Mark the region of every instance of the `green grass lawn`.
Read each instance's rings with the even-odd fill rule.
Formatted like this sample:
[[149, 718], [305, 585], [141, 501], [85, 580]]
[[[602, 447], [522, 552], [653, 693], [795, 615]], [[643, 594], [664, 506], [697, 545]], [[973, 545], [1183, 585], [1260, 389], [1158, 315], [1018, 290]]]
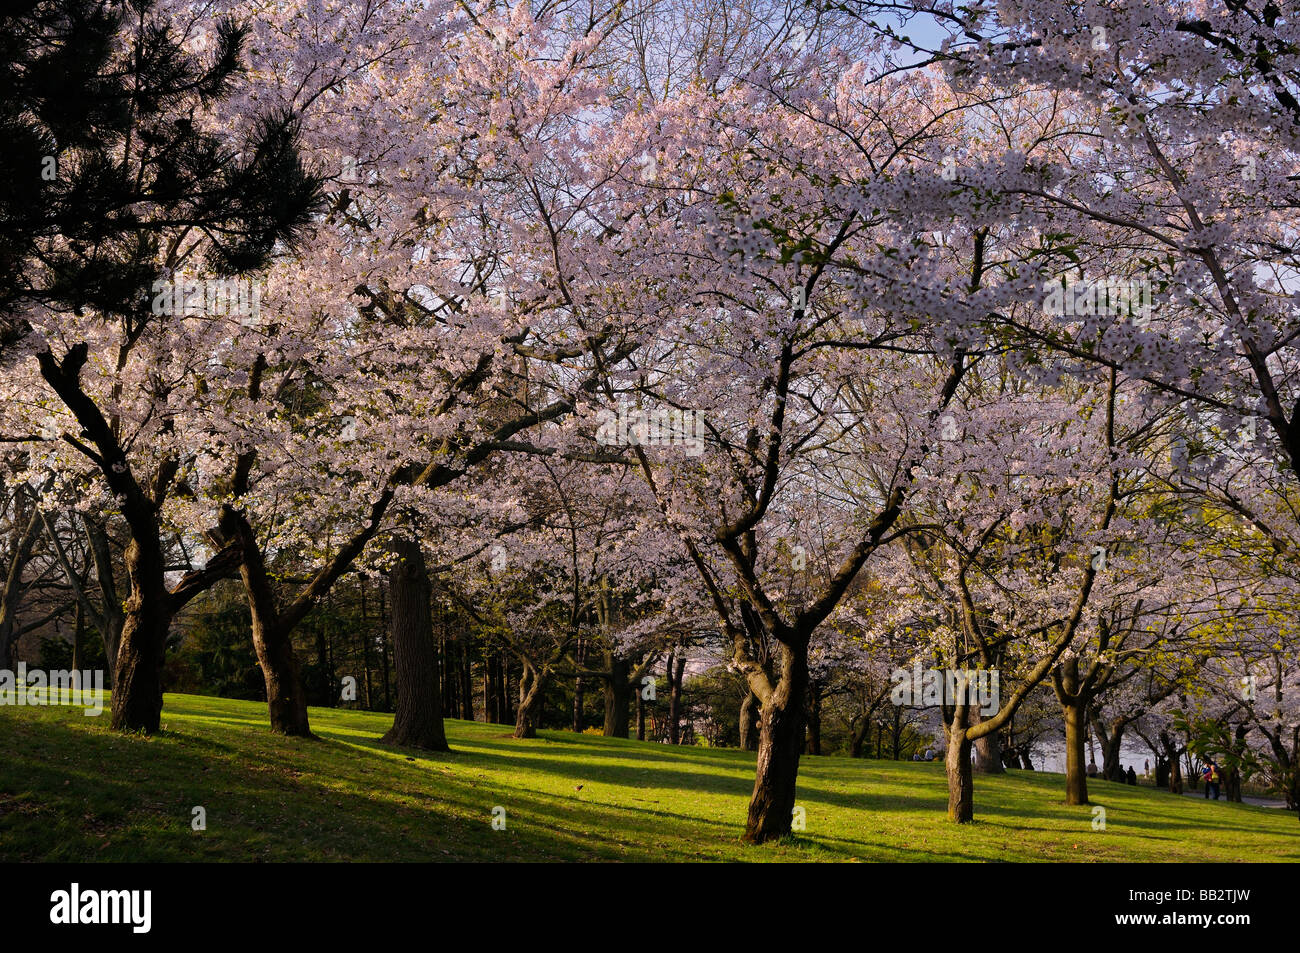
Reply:
[[[325, 709], [311, 710], [317, 743], [270, 735], [263, 704], [168, 694], [163, 715], [165, 730], [153, 739], [109, 732], [107, 716], [87, 719], [78, 709], [0, 707], [0, 860], [101, 861], [493, 860], [1068, 861], [1292, 861], [1300, 859], [1300, 822], [1285, 811], [1179, 797], [1149, 789], [1094, 782], [1092, 796], [1106, 811], [1106, 830], [1093, 830], [1093, 808], [1063, 806], [1063, 776], [1029, 771], [976, 779], [976, 823], [962, 827], [948, 823], [942, 765], [807, 756], [801, 763], [798, 803], [806, 811], [806, 830], [777, 845], [751, 848], [740, 843], [755, 756], [735, 750], [684, 748], [558, 732], [516, 742], [505, 726], [448, 721], [452, 754], [432, 755], [387, 748], [378, 743], [392, 716]], [[206, 808], [207, 831], [191, 830], [192, 807]], [[492, 829], [492, 809], [506, 809], [506, 830]]]

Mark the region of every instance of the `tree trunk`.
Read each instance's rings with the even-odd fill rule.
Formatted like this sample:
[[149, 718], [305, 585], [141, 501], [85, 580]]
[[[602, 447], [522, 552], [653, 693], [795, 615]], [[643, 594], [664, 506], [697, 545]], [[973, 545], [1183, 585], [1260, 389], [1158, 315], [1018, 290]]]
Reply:
[[1102, 737], [1103, 743], [1103, 766], [1102, 773], [1107, 779], [1120, 783], [1124, 783], [1126, 779], [1124, 768], [1121, 762], [1121, 748], [1125, 725], [1121, 722], [1116, 721], [1111, 724], [1109, 732]]
[[1086, 769], [1084, 761], [1087, 735], [1087, 720], [1082, 701], [1062, 705], [1065, 727], [1066, 771], [1066, 795], [1065, 804], [1070, 805], [1085, 805], [1089, 803]]
[[[512, 705], [509, 661], [504, 652], [497, 654], [497, 663], [498, 669], [497, 686], [500, 696], [498, 705], [501, 724], [509, 724], [516, 719], [516, 713]], [[523, 687], [521, 683], [520, 688], [520, 697], [523, 698]], [[534, 718], [538, 717], [534, 710]]]
[[95, 568], [97, 584], [100, 591], [99, 620], [98, 628], [103, 642], [108, 666], [109, 687], [112, 688], [124, 619], [122, 601], [118, 594], [114, 573], [111, 548], [105, 524], [90, 517], [83, 517], [86, 535]]
[[162, 668], [166, 640], [171, 620], [170, 599], [165, 587], [165, 565], [158, 534], [142, 532], [139, 539], [134, 532], [123, 556], [130, 585], [130, 593], [124, 605], [124, 622], [118, 649], [118, 658], [112, 695], [112, 727], [118, 730], [157, 733], [163, 701]]
[[469, 645], [465, 641], [461, 641], [459, 647], [459, 666], [461, 683], [460, 687], [461, 719], [467, 721], [475, 721], [475, 714], [473, 704], [473, 684]]
[[641, 691], [636, 691], [637, 722], [636, 740], [644, 742], [646, 739], [646, 713], [645, 700]]
[[1168, 788], [1171, 793], [1182, 794], [1183, 786], [1178, 752], [1175, 744], [1167, 733], [1162, 731], [1160, 735], [1160, 740], [1165, 752], [1165, 757], [1168, 763], [1169, 774], [1168, 779]]
[[313, 738], [309, 723], [305, 692], [302, 686], [300, 670], [289, 633], [280, 625], [270, 584], [260, 564], [260, 557], [254, 557], [252, 564], [246, 560], [241, 571], [251, 611], [253, 645], [264, 677], [271, 730], [275, 733], [298, 737]]
[[974, 771], [983, 774], [1002, 774], [1006, 772], [1002, 757], [1000, 733], [995, 731], [974, 741], [975, 757]]
[[[24, 570], [30, 559], [41, 526], [40, 511], [34, 504], [24, 530], [20, 535], [16, 531], [11, 539], [12, 548], [3, 587], [0, 591], [0, 663], [12, 672], [16, 667], [17, 627], [17, 610], [23, 591], [22, 579]], [[15, 529], [22, 521], [15, 518]], [[17, 502], [15, 502], [15, 517], [17, 517]]]
[[629, 682], [629, 666], [627, 660], [612, 655], [608, 656], [609, 668], [609, 677], [604, 680], [604, 722], [602, 734], [606, 737], [627, 738], [629, 733], [629, 706], [631, 693], [636, 687]]
[[760, 713], [759, 697], [750, 690], [741, 704], [739, 720], [739, 739], [741, 750], [756, 751], [758, 747], [758, 730]]
[[80, 671], [83, 666], [85, 623], [83, 604], [79, 601], [76, 606], [74, 621], [72, 667], [73, 671]]
[[450, 751], [446, 740], [439, 686], [438, 654], [434, 645], [430, 607], [431, 585], [421, 544], [415, 539], [403, 536], [394, 538], [390, 546], [397, 559], [389, 572], [391, 611], [390, 622], [398, 692], [394, 724], [381, 740], [387, 744], [436, 751]]
[[669, 715], [669, 743], [675, 745], [681, 744], [681, 720], [682, 682], [686, 660], [684, 656], [676, 657], [670, 656], [668, 667], [668, 676], [670, 684]]
[[[583, 710], [585, 694], [584, 681], [582, 675], [578, 674], [575, 678], [572, 718], [572, 729], [574, 733], [581, 733], [583, 729]], [[586, 647], [582, 638], [578, 638], [575, 650], [575, 660], [578, 666], [585, 664]]]
[[517, 712], [515, 731], [513, 736], [518, 739], [535, 738], [544, 682], [539, 673], [526, 663], [520, 677], [520, 700]]
[[808, 705], [807, 744], [808, 754], [816, 756], [821, 755], [821, 692], [819, 687], [812, 686]]
[[850, 755], [853, 759], [862, 757], [865, 744], [869, 738], [871, 727], [871, 719], [867, 716], [859, 726], [850, 726]]
[[788, 835], [791, 830], [799, 760], [804, 745], [803, 704], [808, 683], [807, 640], [799, 640], [792, 646], [783, 644], [780, 649], [781, 665], [780, 677], [774, 689], [762, 705], [755, 782], [750, 802], [744, 842], [760, 844]]
[[250, 523], [242, 512], [226, 507], [222, 517], [223, 531], [239, 540], [243, 548], [239, 571], [250, 610], [254, 648], [264, 677], [271, 729], [274, 733], [307, 738], [313, 737], [308, 720], [306, 692], [303, 687], [299, 663], [293, 649], [290, 628], [281, 621], [274, 590], [266, 570], [264, 558]]
[[966, 711], [964, 706], [958, 706], [954, 714], [953, 720], [947, 731], [947, 746], [945, 762], [949, 796], [948, 805], [948, 819], [957, 823], [970, 823], [973, 819], [973, 784], [971, 751], [972, 744], [967, 735]]

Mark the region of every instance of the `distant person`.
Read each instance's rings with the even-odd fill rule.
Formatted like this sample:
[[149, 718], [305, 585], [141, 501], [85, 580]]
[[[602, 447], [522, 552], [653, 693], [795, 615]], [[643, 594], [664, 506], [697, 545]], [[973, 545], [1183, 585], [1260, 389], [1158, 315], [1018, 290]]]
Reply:
[[922, 760], [921, 754], [918, 752], [914, 752], [912, 756], [912, 762], [918, 762]]
[[1099, 771], [1094, 759], [1089, 762], [1087, 769], [1087, 776], [1090, 778], [1094, 778], [1098, 775]]
[[1144, 776], [1149, 779], [1151, 775], [1151, 769], [1149, 759], [1144, 761]]
[[1207, 770], [1205, 775], [1206, 783], [1206, 797], [1212, 796], [1215, 801], [1220, 800], [1220, 785], [1221, 779], [1219, 769], [1217, 764], [1212, 759], [1207, 766]]
[[1211, 766], [1211, 762], [1207, 761], [1204, 765], [1201, 772], [1201, 779], [1203, 783], [1204, 791], [1204, 798], [1209, 800], [1210, 794], [1210, 786], [1209, 781]]
[[1126, 773], [1126, 781], [1128, 785], [1135, 786], [1137, 785], [1137, 776], [1133, 767], [1129, 766]]

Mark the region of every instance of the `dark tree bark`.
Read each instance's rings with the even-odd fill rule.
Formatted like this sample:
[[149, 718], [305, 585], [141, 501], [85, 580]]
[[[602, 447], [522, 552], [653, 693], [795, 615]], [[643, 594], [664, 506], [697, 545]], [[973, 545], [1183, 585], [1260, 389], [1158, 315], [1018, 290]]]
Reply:
[[[41, 519], [38, 507], [33, 503], [28, 517], [25, 522], [20, 519], [15, 520], [15, 532], [11, 540], [11, 546], [3, 588], [0, 592], [0, 660], [10, 672], [16, 668], [15, 654], [18, 632], [16, 620], [18, 606], [22, 593], [22, 576], [39, 534]], [[18, 526], [24, 527], [19, 532]]]
[[629, 714], [631, 694], [636, 688], [630, 681], [630, 666], [628, 661], [611, 652], [605, 656], [608, 667], [607, 677], [603, 677], [604, 709], [603, 736], [627, 738], [629, 733]]
[[118, 651], [118, 663], [112, 696], [112, 727], [118, 730], [156, 733], [159, 729], [163, 699], [162, 668], [166, 639], [172, 616], [164, 581], [165, 567], [155, 521], [152, 529], [135, 532], [123, 556], [131, 591], [124, 605], [125, 619]]
[[495, 651], [490, 649], [485, 652], [483, 666], [483, 683], [485, 718], [486, 723], [501, 723], [499, 708], [500, 694], [496, 685], [497, 676], [496, 657]]
[[1099, 719], [1094, 719], [1094, 729], [1102, 746], [1103, 759], [1102, 774], [1106, 779], [1123, 784], [1126, 780], [1124, 767], [1121, 762], [1121, 752], [1123, 735], [1128, 724], [1128, 718], [1115, 718], [1108, 725]]
[[1242, 786], [1241, 763], [1246, 750], [1246, 738], [1250, 728], [1244, 722], [1235, 727], [1230, 745], [1229, 756], [1224, 759], [1225, 764], [1221, 765], [1222, 790], [1224, 798], [1229, 802], [1242, 803]]
[[850, 739], [850, 757], [859, 758], [863, 756], [863, 751], [870, 734], [871, 723], [869, 719], [863, 719], [862, 723], [851, 726]]
[[85, 616], [82, 605], [79, 601], [75, 609], [74, 623], [72, 665], [72, 669], [79, 672], [82, 668], [84, 648]]
[[1065, 804], [1070, 805], [1085, 805], [1089, 803], [1085, 757], [1087, 726], [1085, 712], [1082, 710], [1078, 701], [1062, 706], [1065, 726], [1066, 768], [1066, 795]]
[[606, 737], [628, 738], [630, 725], [630, 697], [635, 688], [625, 680], [610, 679], [604, 687], [605, 714], [602, 734]]
[[166, 584], [166, 567], [158, 517], [180, 465], [176, 456], [163, 458], [150, 480], [142, 485], [137, 479], [117, 435], [92, 398], [83, 391], [79, 376], [88, 358], [88, 345], [82, 342], [69, 349], [61, 362], [48, 350], [37, 354], [41, 374], [82, 426], [82, 436], [92, 441], [94, 450], [74, 438], [72, 443], [94, 460], [110, 490], [115, 494], [130, 536], [123, 558], [130, 589], [123, 607], [123, 625], [112, 691], [112, 727], [116, 730], [155, 733], [159, 730], [163, 695], [162, 666], [170, 620], [193, 598], [230, 574], [241, 555], [239, 544], [224, 546], [202, 570], [187, 573], [170, 591]]
[[808, 754], [816, 756], [821, 754], [821, 714], [822, 702], [820, 685], [810, 685], [808, 710], [807, 715], [806, 736], [807, 750]]
[[670, 690], [669, 709], [669, 743], [675, 745], [681, 744], [681, 734], [682, 685], [686, 660], [685, 655], [677, 656], [670, 654], [667, 669]]
[[[499, 652], [496, 658], [498, 669], [497, 687], [500, 695], [498, 703], [500, 722], [504, 724], [517, 723], [517, 715], [512, 700], [509, 660], [505, 652]], [[521, 700], [524, 696], [524, 688], [521, 675], [521, 681], [519, 687]], [[534, 704], [541, 704], [540, 695]], [[535, 710], [532, 717], [537, 717]]]
[[1166, 731], [1162, 731], [1159, 736], [1161, 744], [1164, 749], [1168, 772], [1168, 790], [1175, 794], [1181, 794], [1183, 790], [1183, 784], [1179, 760], [1180, 754], [1176, 744]]
[[461, 719], [467, 721], [475, 721], [475, 714], [473, 704], [473, 684], [470, 654], [470, 647], [464, 639], [458, 639], [459, 645], [459, 667], [461, 684], [460, 685]]
[[644, 742], [646, 739], [646, 712], [645, 699], [639, 690], [636, 694], [637, 721], [636, 740]]
[[102, 521], [86, 516], [82, 518], [95, 568], [96, 581], [100, 594], [99, 602], [89, 614], [92, 623], [100, 634], [104, 647], [109, 670], [108, 675], [110, 688], [112, 687], [121, 635], [125, 619], [120, 596], [117, 589], [110, 542], [106, 525]]
[[394, 538], [390, 546], [396, 560], [389, 572], [391, 611], [391, 630], [398, 691], [394, 725], [382, 738], [383, 743], [434, 751], [448, 751], [439, 687], [438, 655], [434, 646], [430, 605], [432, 589], [421, 544], [414, 538], [403, 535]]

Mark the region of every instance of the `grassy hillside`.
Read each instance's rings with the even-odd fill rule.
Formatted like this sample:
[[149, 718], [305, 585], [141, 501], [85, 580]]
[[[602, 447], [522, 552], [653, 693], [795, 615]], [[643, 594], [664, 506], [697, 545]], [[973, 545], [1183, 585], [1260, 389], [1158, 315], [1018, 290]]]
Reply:
[[[119, 736], [107, 730], [107, 717], [86, 718], [77, 709], [0, 707], [0, 860], [127, 861], [226, 860], [745, 860], [892, 861], [979, 860], [1292, 861], [1300, 859], [1300, 822], [1283, 811], [1175, 797], [1159, 791], [1094, 783], [1094, 801], [1106, 808], [1106, 831], [1092, 830], [1093, 808], [1063, 806], [1061, 775], [1027, 772], [976, 780], [976, 824], [960, 829], [944, 820], [946, 793], [941, 765], [808, 757], [802, 763], [798, 802], [806, 811], [806, 831], [779, 845], [755, 848], [739, 843], [752, 777], [754, 755], [732, 750], [687, 749], [551, 731], [532, 741], [515, 741], [504, 726], [449, 721], [452, 754], [431, 756], [386, 748], [377, 742], [391, 716], [323, 709], [310, 712], [319, 743], [271, 736], [262, 704], [169, 694], [164, 711], [165, 732], [153, 738]], [[192, 807], [206, 808], [207, 831], [191, 830]], [[506, 808], [506, 830], [492, 830], [491, 813], [496, 805]]]

